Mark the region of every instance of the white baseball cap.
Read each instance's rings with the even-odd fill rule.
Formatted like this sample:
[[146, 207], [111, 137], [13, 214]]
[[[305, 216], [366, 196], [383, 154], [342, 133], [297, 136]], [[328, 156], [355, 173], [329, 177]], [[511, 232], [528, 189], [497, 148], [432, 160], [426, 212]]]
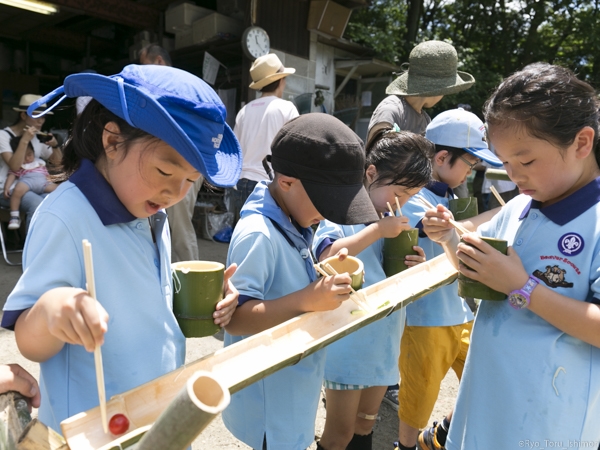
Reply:
[[427, 127], [425, 137], [435, 144], [445, 146], [463, 149], [468, 152], [492, 165], [497, 167], [502, 165], [501, 161], [490, 151], [485, 138], [485, 125], [476, 115], [461, 108], [444, 111], [437, 115]]

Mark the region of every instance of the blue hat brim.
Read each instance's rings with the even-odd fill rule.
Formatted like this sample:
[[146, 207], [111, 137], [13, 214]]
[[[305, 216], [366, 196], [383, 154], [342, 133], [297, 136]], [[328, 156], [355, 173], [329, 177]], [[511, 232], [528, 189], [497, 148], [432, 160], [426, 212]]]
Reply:
[[488, 149], [484, 148], [464, 148], [464, 150], [470, 153], [488, 163], [496, 167], [503, 166], [502, 162]]
[[[163, 91], [158, 87], [151, 86], [152, 92], [145, 86], [130, 84], [126, 78], [122, 84], [128, 110], [123, 110], [118, 84], [122, 74], [111, 76], [87, 73], [81, 73], [68, 76], [63, 84], [64, 92], [68, 97], [91, 96], [113, 113], [140, 129], [162, 140], [174, 148], [179, 153], [212, 184], [221, 187], [230, 187], [236, 184], [241, 172], [242, 156], [239, 144], [233, 132], [224, 120], [224, 107], [215, 93], [207, 99], [192, 105], [184, 99], [177, 100], [176, 93]], [[168, 68], [171, 76], [195, 77], [178, 69]], [[38, 101], [43, 104], [58, 93], [54, 91]]]

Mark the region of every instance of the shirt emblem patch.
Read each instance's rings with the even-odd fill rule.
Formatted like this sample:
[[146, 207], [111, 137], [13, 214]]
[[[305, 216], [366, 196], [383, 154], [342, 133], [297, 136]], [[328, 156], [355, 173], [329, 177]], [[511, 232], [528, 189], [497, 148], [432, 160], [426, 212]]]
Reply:
[[579, 234], [575, 233], [567, 233], [560, 238], [558, 242], [558, 248], [560, 252], [564, 255], [569, 256], [574, 256], [578, 254], [582, 251], [584, 247], [584, 243], [583, 239]]
[[567, 282], [565, 279], [566, 270], [562, 269], [557, 265], [551, 266], [547, 265], [544, 273], [540, 270], [534, 270], [533, 275], [542, 281], [548, 286], [552, 288], [562, 287], [567, 288], [573, 288], [573, 282]]

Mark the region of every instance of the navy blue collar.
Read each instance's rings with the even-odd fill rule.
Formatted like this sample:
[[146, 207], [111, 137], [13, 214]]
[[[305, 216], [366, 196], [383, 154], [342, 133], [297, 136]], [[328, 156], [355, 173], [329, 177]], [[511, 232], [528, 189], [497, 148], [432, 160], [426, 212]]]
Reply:
[[78, 169], [70, 176], [69, 181], [76, 185], [90, 203], [105, 226], [121, 223], [131, 222], [137, 218], [130, 213], [118, 198], [112, 187], [97, 169], [92, 161], [87, 159], [83, 159]]
[[447, 194], [449, 198], [454, 198], [453, 190], [449, 186], [449, 185], [440, 181], [432, 180], [427, 184], [426, 188], [432, 192], [436, 195], [440, 197], [446, 197]]
[[537, 209], [555, 224], [562, 226], [574, 219], [578, 217], [600, 201], [600, 176], [569, 196], [551, 205], [541, 208], [541, 202], [532, 199], [524, 209], [519, 218], [521, 220], [528, 216], [530, 209]]

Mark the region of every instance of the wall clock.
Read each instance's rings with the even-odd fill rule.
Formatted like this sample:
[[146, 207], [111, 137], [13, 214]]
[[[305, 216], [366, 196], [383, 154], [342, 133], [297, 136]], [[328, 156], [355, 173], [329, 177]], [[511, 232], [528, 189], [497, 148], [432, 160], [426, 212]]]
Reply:
[[245, 54], [249, 59], [253, 60], [261, 56], [268, 54], [270, 50], [270, 40], [266, 31], [260, 27], [256, 26], [251, 26], [246, 29], [243, 34], [241, 40], [242, 48]]

